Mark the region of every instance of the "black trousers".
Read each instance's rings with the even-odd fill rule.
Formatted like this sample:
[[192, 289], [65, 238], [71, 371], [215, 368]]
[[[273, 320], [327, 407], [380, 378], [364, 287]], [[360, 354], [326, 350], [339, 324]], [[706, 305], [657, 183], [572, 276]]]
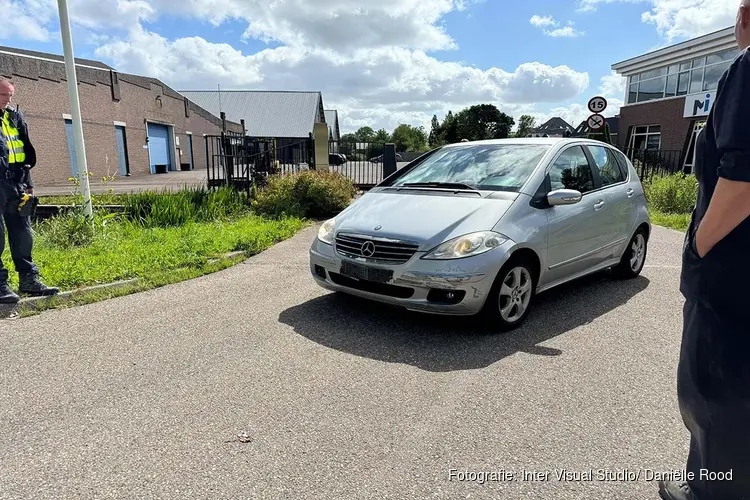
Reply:
[[[21, 217], [12, 211], [9, 206], [16, 201], [22, 192], [22, 186], [15, 182], [8, 180], [0, 180], [0, 229], [0, 258], [5, 249], [6, 231], [8, 239], [11, 255], [16, 271], [21, 275], [27, 275], [38, 274], [38, 269], [32, 260], [33, 238], [30, 221], [30, 217]], [[7, 283], [8, 273], [0, 259], [0, 283]]]
[[687, 472], [693, 476], [689, 484], [700, 500], [750, 500], [750, 294], [747, 289], [750, 273], [745, 262], [747, 250], [739, 240], [731, 238], [721, 242], [701, 259], [693, 248], [693, 228], [688, 231], [683, 252], [683, 267], [681, 281], [681, 290], [686, 299], [683, 312], [683, 334], [677, 376], [677, 387], [680, 411], [685, 425], [691, 434], [690, 449], [687, 461]]

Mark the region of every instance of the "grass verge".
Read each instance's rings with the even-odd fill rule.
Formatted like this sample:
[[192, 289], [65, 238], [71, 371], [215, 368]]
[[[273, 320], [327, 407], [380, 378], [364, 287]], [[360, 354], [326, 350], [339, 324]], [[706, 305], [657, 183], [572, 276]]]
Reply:
[[685, 232], [689, 226], [691, 215], [689, 214], [666, 214], [650, 208], [650, 216], [652, 224], [661, 226]]
[[147, 277], [113, 288], [105, 288], [79, 292], [67, 297], [52, 297], [37, 301], [32, 304], [23, 303], [17, 307], [18, 317], [27, 317], [36, 315], [47, 310], [78, 306], [97, 302], [113, 298], [150, 290], [163, 286], [184, 281], [223, 270], [239, 263], [247, 258], [247, 254], [242, 254], [210, 261], [199, 267], [188, 267], [153, 273]]
[[[83, 245], [71, 245], [60, 241], [59, 230], [37, 226], [38, 233], [35, 237], [33, 257], [40, 270], [42, 279], [49, 285], [59, 287], [64, 291], [136, 278], [138, 282], [115, 289], [102, 289], [49, 300], [26, 309], [22, 314], [34, 314], [32, 309], [39, 310], [91, 302], [153, 288], [190, 279], [221, 270], [262, 251], [276, 243], [291, 237], [308, 224], [305, 220], [294, 217], [270, 219], [254, 215], [247, 215], [231, 220], [219, 220], [211, 222], [191, 222], [181, 226], [165, 227], [147, 227], [122, 219], [110, 219], [98, 222], [92, 239]], [[3, 254], [3, 264], [10, 270], [14, 270], [9, 251]], [[12, 287], [17, 287], [17, 274], [11, 271], [9, 280]], [[238, 250], [244, 253], [228, 258], [223, 256]], [[65, 219], [60, 217], [60, 224], [65, 224]]]

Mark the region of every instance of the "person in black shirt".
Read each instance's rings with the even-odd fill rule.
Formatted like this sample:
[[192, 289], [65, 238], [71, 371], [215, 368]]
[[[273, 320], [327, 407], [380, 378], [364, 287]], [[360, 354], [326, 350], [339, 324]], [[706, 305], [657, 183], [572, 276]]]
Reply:
[[750, 0], [743, 0], [738, 10], [735, 32], [740, 53], [720, 79], [714, 103], [705, 126], [696, 140], [695, 173], [699, 183], [698, 198], [684, 242], [680, 290], [685, 297], [682, 342], [677, 373], [677, 392], [682, 419], [691, 436], [686, 469], [688, 480], [683, 482], [660, 481], [659, 488], [660, 497], [667, 500], [729, 500], [750, 499], [750, 290], [750, 135]]

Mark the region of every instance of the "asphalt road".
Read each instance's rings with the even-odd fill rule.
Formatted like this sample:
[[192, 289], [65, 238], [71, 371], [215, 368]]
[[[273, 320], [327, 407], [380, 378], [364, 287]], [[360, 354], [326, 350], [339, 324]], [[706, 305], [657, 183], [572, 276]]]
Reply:
[[[642, 278], [616, 283], [603, 274], [543, 294], [524, 328], [505, 335], [479, 334], [463, 320], [413, 314], [324, 292], [309, 278], [306, 250], [316, 231], [313, 227], [234, 268], [187, 282], [86, 306], [0, 323], [0, 498], [349, 499], [419, 499], [500, 498], [588, 499], [659, 498], [648, 471], [683, 470], [688, 438], [679, 417], [675, 392], [675, 375], [680, 336], [682, 299], [677, 292], [682, 234], [656, 227]], [[496, 471], [488, 482], [462, 481], [450, 472]], [[582, 472], [594, 469], [593, 481], [557, 480], [556, 471]], [[638, 479], [597, 480], [599, 471], [641, 473]], [[522, 477], [521, 470], [548, 475], [547, 479]]]

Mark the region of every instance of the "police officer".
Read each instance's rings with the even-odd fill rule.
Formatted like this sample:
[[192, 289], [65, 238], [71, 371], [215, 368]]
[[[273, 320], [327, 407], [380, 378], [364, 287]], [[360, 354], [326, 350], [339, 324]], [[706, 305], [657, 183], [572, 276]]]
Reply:
[[715, 99], [705, 126], [696, 139], [695, 173], [699, 183], [698, 199], [684, 242], [680, 290], [684, 297], [682, 342], [677, 373], [677, 393], [682, 419], [691, 437], [686, 466], [686, 482], [661, 481], [659, 487], [661, 498], [669, 500], [731, 500], [750, 499], [750, 292], [750, 138], [750, 0], [742, 0], [735, 25], [735, 35], [741, 52], [719, 80]]
[[[27, 124], [22, 113], [9, 107], [14, 93], [14, 84], [0, 76], [0, 107], [2, 131], [0, 135], [0, 218], [0, 258], [4, 252], [5, 240], [5, 228], [7, 228], [10, 250], [15, 269], [19, 274], [19, 293], [31, 295], [53, 295], [59, 292], [58, 288], [48, 287], [39, 280], [37, 267], [32, 260], [33, 239], [29, 216], [20, 216], [17, 207], [23, 193], [33, 194], [33, 184], [31, 179], [30, 170], [36, 163], [35, 151], [29, 139]], [[8, 286], [8, 271], [4, 267], [0, 259], [0, 303], [16, 303], [21, 298]]]

